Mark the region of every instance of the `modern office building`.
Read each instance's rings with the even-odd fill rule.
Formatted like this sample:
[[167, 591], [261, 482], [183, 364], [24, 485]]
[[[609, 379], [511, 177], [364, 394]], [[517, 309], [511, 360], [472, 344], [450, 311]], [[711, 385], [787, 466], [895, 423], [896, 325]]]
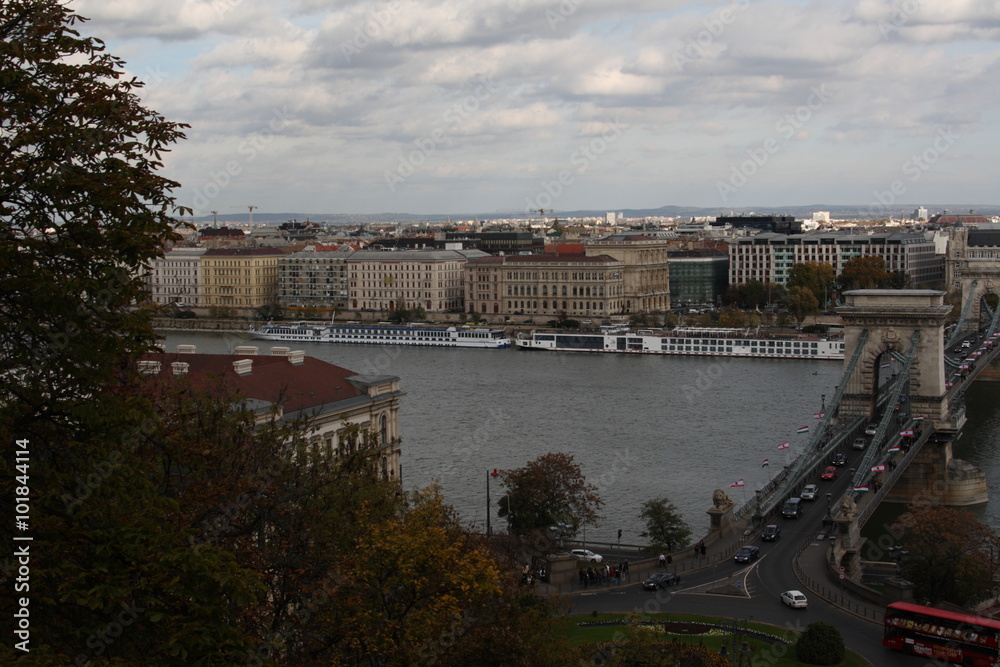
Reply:
[[855, 257], [874, 256], [884, 257], [887, 272], [901, 271], [909, 274], [914, 288], [928, 288], [944, 284], [944, 257], [935, 253], [935, 243], [921, 234], [901, 233], [897, 232], [867, 235], [853, 234], [846, 232], [821, 232], [812, 234], [792, 235], [765, 233], [735, 239], [730, 245], [729, 281], [731, 285], [743, 284], [753, 280], [781, 285], [787, 284], [790, 270], [794, 264], [811, 262], [830, 263], [838, 276], [847, 262]]
[[671, 304], [675, 308], [682, 305], [718, 303], [719, 298], [726, 292], [729, 282], [729, 254], [721, 250], [709, 250], [675, 250], [668, 253]]

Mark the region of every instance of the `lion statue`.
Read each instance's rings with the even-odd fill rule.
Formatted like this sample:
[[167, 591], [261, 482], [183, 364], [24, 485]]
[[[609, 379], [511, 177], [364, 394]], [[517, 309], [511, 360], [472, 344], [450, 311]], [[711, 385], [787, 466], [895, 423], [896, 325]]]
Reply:
[[728, 495], [728, 494], [721, 489], [716, 489], [713, 493], [713, 504], [715, 508], [725, 508], [733, 505], [734, 503], [732, 499]]
[[845, 495], [842, 499], [839, 506], [841, 515], [846, 518], [850, 518], [856, 515], [857, 511], [856, 504], [853, 499]]

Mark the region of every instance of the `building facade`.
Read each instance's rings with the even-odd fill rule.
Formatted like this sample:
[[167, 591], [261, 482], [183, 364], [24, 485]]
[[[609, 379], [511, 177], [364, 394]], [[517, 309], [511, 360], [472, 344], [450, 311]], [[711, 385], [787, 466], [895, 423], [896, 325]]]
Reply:
[[625, 302], [624, 287], [625, 266], [623, 262], [612, 257], [554, 253], [548, 254], [485, 257], [470, 261], [465, 268], [465, 302], [469, 312], [497, 316], [524, 315], [554, 318], [564, 315], [571, 318], [605, 317], [622, 312]]
[[256, 411], [258, 423], [268, 419], [290, 420], [302, 417], [306, 422], [298, 454], [307, 461], [339, 457], [365, 447], [369, 449], [375, 461], [378, 475], [386, 480], [401, 481], [401, 442], [398, 419], [400, 399], [406, 394], [400, 391], [399, 377], [361, 375], [349, 370], [283, 347], [272, 347], [269, 354], [259, 355], [259, 348], [252, 346], [237, 347], [233, 354], [197, 354], [194, 345], [179, 345], [176, 353], [153, 353], [145, 355], [139, 362], [139, 370], [155, 381], [169, 383], [185, 377], [196, 386], [211, 389], [220, 381], [227, 388], [246, 398], [246, 405]]
[[670, 292], [672, 306], [712, 304], [716, 304], [728, 288], [729, 256], [724, 250], [676, 250], [669, 252]]
[[207, 249], [192, 247], [177, 247], [167, 251], [163, 257], [154, 259], [150, 262], [147, 277], [147, 282], [151, 299], [154, 303], [163, 305], [174, 304], [182, 308], [193, 308], [202, 305], [201, 280], [201, 260]]
[[202, 282], [203, 306], [235, 311], [239, 314], [248, 314], [262, 306], [276, 304], [278, 293], [278, 262], [286, 253], [272, 248], [217, 248], [207, 250], [202, 257]]
[[349, 286], [347, 260], [353, 253], [353, 249], [346, 245], [332, 251], [322, 251], [308, 250], [292, 254], [278, 260], [278, 302], [282, 307], [293, 310], [308, 309], [330, 310], [347, 308], [349, 301]]
[[622, 262], [624, 266], [623, 304], [621, 312], [628, 314], [666, 312], [671, 309], [670, 294], [669, 251], [671, 247], [671, 240], [667, 238], [656, 238], [642, 234], [618, 234], [586, 242], [586, 255], [591, 256], [606, 255]]
[[349, 309], [387, 312], [400, 308], [422, 307], [427, 313], [461, 312], [465, 309], [464, 296], [464, 269], [467, 261], [486, 256], [484, 252], [473, 250], [406, 250], [402, 251], [360, 251], [352, 253], [347, 259], [350, 300]]
[[744, 284], [753, 280], [781, 285], [787, 285], [791, 269], [795, 264], [813, 262], [831, 264], [839, 277], [847, 261], [858, 257], [879, 256], [885, 260], [887, 272], [905, 272], [910, 276], [913, 288], [928, 288], [941, 285], [944, 280], [944, 258], [935, 252], [935, 243], [922, 234], [892, 233], [861, 235], [844, 232], [821, 232], [812, 234], [790, 235], [767, 233], [735, 239], [730, 245], [729, 281], [731, 285]]

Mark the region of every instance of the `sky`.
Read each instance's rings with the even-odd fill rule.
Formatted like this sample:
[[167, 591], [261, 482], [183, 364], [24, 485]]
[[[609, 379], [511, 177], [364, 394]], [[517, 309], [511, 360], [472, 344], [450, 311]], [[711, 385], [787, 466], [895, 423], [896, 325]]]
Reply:
[[167, 155], [162, 174], [181, 183], [177, 200], [200, 215], [237, 213], [253, 205], [259, 212], [456, 214], [473, 213], [635, 209], [670, 205], [759, 210], [783, 205], [851, 205], [874, 214], [910, 209], [920, 203], [994, 204], [1000, 151], [1000, 0], [729, 0], [390, 0], [70, 0], [69, 7], [89, 20], [80, 31], [100, 38], [146, 86], [139, 92], [144, 104], [171, 120], [188, 124], [186, 138]]

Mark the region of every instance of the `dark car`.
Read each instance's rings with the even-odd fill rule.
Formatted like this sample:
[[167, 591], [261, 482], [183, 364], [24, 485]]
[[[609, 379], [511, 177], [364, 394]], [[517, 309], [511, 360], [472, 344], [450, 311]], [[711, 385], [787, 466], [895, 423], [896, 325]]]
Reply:
[[774, 524], [766, 525], [760, 537], [764, 541], [775, 541], [780, 539], [780, 529], [778, 525]]
[[749, 545], [741, 548], [734, 558], [735, 562], [740, 563], [748, 563], [755, 560], [759, 557], [760, 547]]
[[674, 573], [666, 572], [659, 572], [654, 574], [642, 582], [642, 587], [647, 590], [655, 590], [680, 583], [680, 576]]
[[840, 467], [846, 465], [848, 460], [845, 454], [841, 453], [837, 453], [833, 458], [831, 462], [834, 465]]

